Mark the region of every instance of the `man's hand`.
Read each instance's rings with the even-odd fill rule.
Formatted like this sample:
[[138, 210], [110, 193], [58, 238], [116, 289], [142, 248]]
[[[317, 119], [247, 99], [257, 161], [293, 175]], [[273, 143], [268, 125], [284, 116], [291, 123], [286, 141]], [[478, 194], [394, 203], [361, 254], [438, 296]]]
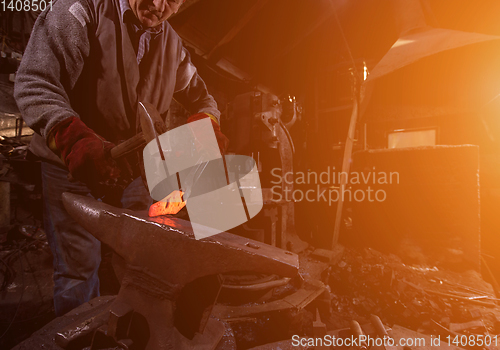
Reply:
[[210, 115], [206, 113], [200, 113], [190, 116], [187, 121], [188, 123], [200, 120], [204, 118], [210, 118], [211, 120], [217, 141], [221, 154], [222, 155], [224, 155], [226, 151], [229, 144], [229, 139], [221, 132], [220, 127], [218, 123], [215, 118]]
[[50, 132], [47, 139], [49, 147], [60, 156], [68, 168], [70, 173], [73, 178], [87, 184], [92, 191], [97, 187], [112, 186], [125, 181], [124, 177], [125, 173], [111, 157], [110, 153], [110, 149], [114, 147], [113, 143], [107, 141], [85, 125], [79, 118], [74, 117], [70, 117], [57, 124]]

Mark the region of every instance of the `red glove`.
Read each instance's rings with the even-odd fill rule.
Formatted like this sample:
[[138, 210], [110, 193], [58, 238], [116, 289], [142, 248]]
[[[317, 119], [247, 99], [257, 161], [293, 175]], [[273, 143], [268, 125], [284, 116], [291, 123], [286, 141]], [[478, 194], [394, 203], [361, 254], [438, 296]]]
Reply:
[[120, 176], [120, 169], [115, 161], [111, 157], [109, 150], [115, 145], [105, 140], [88, 127], [78, 118], [74, 117], [70, 117], [57, 124], [50, 132], [48, 138], [49, 148], [60, 154], [61, 158], [67, 166], [72, 177], [77, 180], [84, 182], [90, 186], [97, 183], [115, 182]]
[[222, 155], [224, 155], [227, 148], [229, 144], [229, 139], [221, 132], [220, 127], [218, 123], [214, 117], [206, 113], [200, 113], [190, 116], [187, 121], [188, 123], [200, 120], [204, 118], [210, 118], [211, 120], [219, 148]]

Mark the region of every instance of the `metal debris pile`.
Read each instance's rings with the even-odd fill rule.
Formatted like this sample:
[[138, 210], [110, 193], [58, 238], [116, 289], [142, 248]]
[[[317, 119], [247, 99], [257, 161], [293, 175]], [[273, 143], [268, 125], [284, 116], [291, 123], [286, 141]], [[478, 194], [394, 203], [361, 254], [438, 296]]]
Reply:
[[474, 334], [495, 335], [500, 333], [500, 309], [497, 304], [498, 300], [491, 285], [484, 281], [477, 271], [456, 271], [442, 270], [433, 266], [412, 266], [403, 264], [400, 258], [392, 254], [386, 255], [369, 248], [362, 250], [346, 249], [341, 261], [332, 267], [330, 282], [332, 293], [332, 315], [327, 324], [329, 329], [337, 329], [349, 327], [349, 322], [354, 319], [361, 323], [368, 323], [372, 314], [378, 315], [384, 324], [392, 326], [397, 325], [428, 335], [454, 336], [464, 334]]

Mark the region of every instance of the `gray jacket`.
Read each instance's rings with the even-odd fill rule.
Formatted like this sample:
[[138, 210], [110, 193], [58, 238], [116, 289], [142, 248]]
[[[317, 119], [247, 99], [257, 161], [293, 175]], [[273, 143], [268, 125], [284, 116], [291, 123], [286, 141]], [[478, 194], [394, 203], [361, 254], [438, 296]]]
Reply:
[[134, 135], [137, 130], [137, 106], [139, 101], [145, 101], [154, 105], [162, 115], [166, 115], [173, 97], [192, 113], [206, 112], [220, 118], [216, 102], [207, 91], [205, 84], [197, 73], [181, 40], [168, 23], [164, 21], [162, 33], [151, 40], [148, 54], [144, 57], [139, 68], [127, 25], [123, 22], [118, 0], [57, 0], [53, 5], [52, 10], [48, 9], [38, 17], [17, 74], [14, 95], [25, 122], [39, 135], [32, 140], [32, 151], [46, 160], [59, 160], [46, 146], [45, 139], [52, 127], [64, 119], [76, 115], [92, 129], [110, 141], [117, 143]]

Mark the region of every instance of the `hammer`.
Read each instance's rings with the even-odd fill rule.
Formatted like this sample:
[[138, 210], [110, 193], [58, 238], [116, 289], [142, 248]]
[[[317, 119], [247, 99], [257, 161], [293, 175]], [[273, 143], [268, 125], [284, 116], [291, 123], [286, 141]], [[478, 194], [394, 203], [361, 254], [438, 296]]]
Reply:
[[113, 159], [117, 159], [143, 147], [153, 140], [156, 136], [165, 133], [167, 129], [165, 124], [156, 108], [151, 104], [147, 102], [139, 102], [138, 115], [142, 131], [129, 139], [117, 145], [110, 150]]

